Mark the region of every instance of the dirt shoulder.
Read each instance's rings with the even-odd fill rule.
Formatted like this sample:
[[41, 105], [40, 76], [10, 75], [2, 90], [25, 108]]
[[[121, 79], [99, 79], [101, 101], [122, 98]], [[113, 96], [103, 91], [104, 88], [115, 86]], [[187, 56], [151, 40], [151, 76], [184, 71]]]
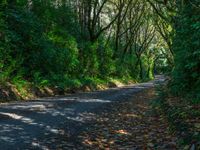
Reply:
[[68, 94], [72, 94], [82, 92], [90, 92], [98, 90], [105, 90], [111, 88], [120, 87], [136, 83], [136, 81], [131, 80], [124, 82], [120, 80], [115, 79], [112, 80], [99, 83], [91, 82], [93, 83], [84, 84], [78, 87], [74, 86], [70, 87], [62, 88], [55, 86], [37, 86], [28, 82], [25, 83], [20, 85], [16, 85], [9, 82], [3, 83], [5, 84], [0, 84], [0, 101], [1, 103], [14, 101], [21, 100], [31, 100], [44, 97], [63, 96]]

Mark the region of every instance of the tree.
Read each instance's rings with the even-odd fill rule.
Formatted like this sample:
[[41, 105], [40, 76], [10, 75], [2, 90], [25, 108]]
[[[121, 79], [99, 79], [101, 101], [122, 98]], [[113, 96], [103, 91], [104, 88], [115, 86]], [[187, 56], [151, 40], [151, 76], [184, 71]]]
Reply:
[[173, 80], [172, 85], [174, 93], [179, 94], [193, 95], [195, 97], [199, 97], [200, 81], [199, 77], [200, 71], [200, 60], [199, 62], [200, 54], [199, 56], [200, 48], [199, 50], [200, 44], [199, 40], [200, 32], [200, 7], [199, 9], [200, 2], [195, 0], [196, 1], [190, 2], [192, 1], [183, 0], [185, 1], [177, 1], [176, 5], [178, 10], [177, 13], [175, 25], [175, 31], [176, 33], [174, 38], [173, 39], [173, 45], [172, 47], [175, 54], [175, 68], [173, 72]]

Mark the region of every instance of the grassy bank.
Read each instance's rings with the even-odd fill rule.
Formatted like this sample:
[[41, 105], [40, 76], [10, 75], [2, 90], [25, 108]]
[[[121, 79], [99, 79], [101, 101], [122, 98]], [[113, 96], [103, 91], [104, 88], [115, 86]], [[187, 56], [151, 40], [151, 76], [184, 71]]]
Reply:
[[130, 78], [109, 78], [105, 79], [95, 78], [83, 78], [81, 79], [66, 79], [62, 81], [55, 81], [50, 83], [48, 80], [44, 80], [40, 82], [36, 83], [29, 82], [25, 80], [20, 79], [16, 80], [13, 80], [9, 82], [2, 82], [0, 85], [0, 101], [2, 102], [6, 102], [18, 100], [26, 100], [35, 99], [39, 97], [43, 97], [59, 95], [65, 95], [71, 93], [81, 92], [81, 91], [85, 92], [99, 90], [103, 90], [109, 88], [115, 87], [119, 87], [124, 85], [139, 82]]
[[170, 126], [169, 130], [174, 134], [175, 134], [179, 137], [179, 141], [178, 144], [180, 148], [181, 149], [185, 150], [192, 149], [200, 149], [200, 105], [194, 101], [192, 102], [189, 100], [185, 98], [180, 97], [176, 97], [170, 94], [169, 93], [167, 89], [162, 89], [161, 87], [162, 91], [159, 90], [159, 95], [157, 99], [153, 101], [152, 105], [156, 113], [162, 114], [162, 116], [166, 118], [168, 121]]

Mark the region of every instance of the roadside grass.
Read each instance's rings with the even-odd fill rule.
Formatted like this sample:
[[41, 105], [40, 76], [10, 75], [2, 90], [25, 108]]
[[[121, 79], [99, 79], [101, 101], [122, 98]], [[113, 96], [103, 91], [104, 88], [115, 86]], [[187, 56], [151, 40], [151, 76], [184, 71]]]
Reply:
[[200, 149], [200, 104], [196, 102], [198, 101], [196, 100], [188, 100], [188, 99], [171, 95], [170, 94], [166, 88], [166, 87], [162, 88], [160, 86], [157, 90], [158, 94], [158, 96], [152, 103], [153, 110], [157, 113], [162, 114], [162, 116], [166, 118], [168, 120], [170, 128], [169, 128], [172, 134], [176, 134], [179, 138], [178, 144], [180, 149], [186, 150], [191, 149]]
[[9, 80], [0, 83], [0, 102], [5, 102], [19, 100], [26, 100], [35, 99], [35, 98], [48, 96], [63, 95], [70, 93], [83, 92], [81, 91], [86, 92], [98, 90], [102, 90], [114, 87], [118, 87], [138, 82], [130, 77], [114, 78], [106, 78], [88, 77], [78, 78], [80, 79], [75, 78], [71, 78], [63, 76], [57, 76], [53, 78], [49, 79], [44, 79], [37, 77], [35, 81], [31, 82], [19, 76], [15, 77], [8, 81]]

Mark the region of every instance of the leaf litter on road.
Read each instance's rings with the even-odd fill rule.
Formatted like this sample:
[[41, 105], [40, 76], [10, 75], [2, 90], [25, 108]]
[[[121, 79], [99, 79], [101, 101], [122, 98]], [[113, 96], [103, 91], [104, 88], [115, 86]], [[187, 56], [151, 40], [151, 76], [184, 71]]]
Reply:
[[95, 120], [91, 121], [91, 125], [84, 131], [80, 134], [79, 139], [82, 143], [82, 145], [88, 149], [132, 149], [138, 149], [150, 150], [152, 149], [173, 150], [177, 149], [177, 143], [176, 145], [177, 140], [176, 136], [171, 134], [168, 129], [168, 124], [165, 118], [162, 117], [153, 113], [149, 104], [151, 100], [155, 98], [155, 91], [152, 87], [152, 89], [148, 89], [135, 95], [132, 100], [126, 101], [119, 101], [115, 103], [108, 105], [108, 109], [103, 110], [101, 114], [97, 116]]

